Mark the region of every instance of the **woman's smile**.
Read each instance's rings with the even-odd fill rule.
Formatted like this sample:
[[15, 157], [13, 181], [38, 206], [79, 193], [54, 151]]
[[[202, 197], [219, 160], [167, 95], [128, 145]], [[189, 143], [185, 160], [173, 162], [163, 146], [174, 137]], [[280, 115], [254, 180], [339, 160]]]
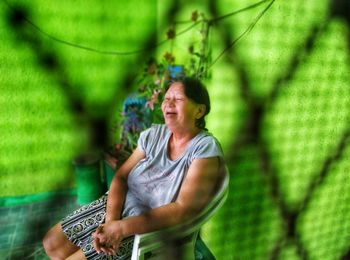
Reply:
[[177, 112], [173, 111], [166, 111], [165, 116], [167, 117], [171, 117], [169, 118], [173, 117], [177, 115]]

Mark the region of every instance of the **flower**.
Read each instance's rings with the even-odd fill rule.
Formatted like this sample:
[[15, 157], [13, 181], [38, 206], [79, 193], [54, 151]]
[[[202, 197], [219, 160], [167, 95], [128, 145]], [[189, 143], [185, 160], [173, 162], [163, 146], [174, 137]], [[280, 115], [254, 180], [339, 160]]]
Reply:
[[165, 60], [169, 63], [172, 64], [175, 60], [175, 58], [171, 53], [167, 52], [164, 54], [164, 56]]
[[167, 34], [167, 38], [170, 39], [174, 39], [176, 35], [175, 29], [172, 28], [168, 30], [166, 34]]
[[151, 125], [152, 121], [151, 115], [149, 110], [150, 109], [146, 107], [147, 99], [146, 97], [134, 94], [130, 94], [125, 100], [123, 105], [122, 118], [122, 124], [121, 141], [122, 149], [126, 150], [130, 152], [136, 147], [137, 142], [137, 138], [140, 132]]
[[198, 20], [199, 15], [197, 10], [195, 11], [193, 11], [191, 15], [191, 20], [195, 22]]
[[159, 94], [163, 91], [159, 89], [155, 89], [150, 99], [146, 104], [146, 106], [147, 106], [152, 110], [154, 110], [154, 105], [159, 103], [159, 102], [158, 98]]

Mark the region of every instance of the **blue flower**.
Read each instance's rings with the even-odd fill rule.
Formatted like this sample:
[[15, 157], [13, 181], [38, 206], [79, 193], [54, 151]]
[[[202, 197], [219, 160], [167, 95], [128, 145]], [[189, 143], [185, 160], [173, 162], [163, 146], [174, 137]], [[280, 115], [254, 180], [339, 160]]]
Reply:
[[167, 68], [168, 72], [169, 70], [170, 78], [173, 79], [174, 79], [184, 76], [184, 71], [183, 66], [179, 65], [168, 65]]

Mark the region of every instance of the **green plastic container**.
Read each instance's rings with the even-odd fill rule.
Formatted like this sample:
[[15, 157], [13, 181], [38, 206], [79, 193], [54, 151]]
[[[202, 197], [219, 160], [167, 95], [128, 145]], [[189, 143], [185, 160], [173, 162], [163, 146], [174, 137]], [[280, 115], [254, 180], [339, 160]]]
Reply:
[[115, 174], [115, 170], [114, 169], [109, 163], [104, 160], [103, 163], [103, 169], [105, 174], [106, 184], [107, 187], [105, 188], [109, 189], [111, 182]]
[[75, 169], [75, 173], [77, 188], [77, 204], [81, 205], [89, 203], [99, 198], [103, 193], [102, 183], [101, 178], [101, 171], [100, 160], [98, 156], [92, 155], [84, 155], [75, 159], [73, 163]]

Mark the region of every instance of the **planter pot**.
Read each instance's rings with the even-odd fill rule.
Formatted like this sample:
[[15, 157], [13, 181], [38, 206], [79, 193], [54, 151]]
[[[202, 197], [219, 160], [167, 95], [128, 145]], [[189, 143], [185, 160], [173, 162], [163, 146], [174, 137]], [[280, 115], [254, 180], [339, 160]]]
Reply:
[[108, 152], [104, 154], [103, 167], [104, 178], [106, 183], [106, 189], [108, 190], [110, 187], [111, 182], [115, 174], [118, 167], [119, 165], [120, 167], [120, 161], [118, 164], [118, 159], [116, 158], [118, 154], [116, 153], [108, 153]]
[[115, 174], [115, 166], [110, 164], [111, 163], [105, 160], [103, 162], [103, 170], [105, 175], [106, 185], [107, 190], [109, 189], [111, 182]]
[[83, 155], [76, 158], [73, 162], [75, 173], [77, 189], [77, 203], [80, 205], [86, 204], [100, 197], [103, 193], [101, 178], [101, 174], [100, 159], [97, 155], [87, 155]]

